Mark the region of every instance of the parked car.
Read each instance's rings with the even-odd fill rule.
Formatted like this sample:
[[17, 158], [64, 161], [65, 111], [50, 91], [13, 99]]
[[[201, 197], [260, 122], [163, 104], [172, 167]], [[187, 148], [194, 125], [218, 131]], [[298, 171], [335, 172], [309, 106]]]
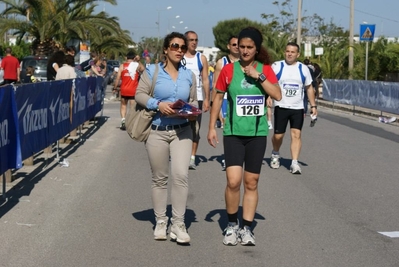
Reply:
[[21, 60], [20, 65], [20, 78], [22, 82], [26, 74], [26, 67], [31, 66], [35, 69], [34, 76], [42, 81], [47, 81], [47, 67], [48, 59], [47, 57], [27, 56]]

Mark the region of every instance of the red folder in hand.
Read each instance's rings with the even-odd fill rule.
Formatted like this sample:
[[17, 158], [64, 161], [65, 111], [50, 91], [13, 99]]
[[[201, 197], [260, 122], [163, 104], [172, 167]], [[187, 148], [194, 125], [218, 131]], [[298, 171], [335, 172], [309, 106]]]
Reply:
[[176, 111], [176, 115], [184, 117], [191, 116], [197, 116], [201, 114], [202, 112], [200, 109], [192, 105], [191, 105], [180, 99], [174, 103], [170, 106]]

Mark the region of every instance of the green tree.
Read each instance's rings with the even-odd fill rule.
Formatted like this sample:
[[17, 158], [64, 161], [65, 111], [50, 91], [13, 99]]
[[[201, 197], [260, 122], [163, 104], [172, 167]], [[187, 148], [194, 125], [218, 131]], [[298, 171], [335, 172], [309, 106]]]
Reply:
[[[51, 55], [56, 47], [62, 47], [69, 39], [90, 40], [97, 44], [104, 36], [104, 31], [116, 36], [124, 34], [120, 27], [116, 17], [111, 17], [103, 12], [95, 14], [94, 10], [98, 1], [92, 0], [28, 0], [22, 1], [4, 0], [0, 0], [0, 2], [7, 4], [7, 8], [2, 12], [0, 20], [0, 35], [10, 31], [16, 37], [19, 44], [27, 34], [34, 37], [32, 45], [35, 54]], [[115, 5], [117, 0], [102, 0]], [[125, 36], [121, 43], [127, 44]], [[131, 39], [128, 43], [132, 43]]]

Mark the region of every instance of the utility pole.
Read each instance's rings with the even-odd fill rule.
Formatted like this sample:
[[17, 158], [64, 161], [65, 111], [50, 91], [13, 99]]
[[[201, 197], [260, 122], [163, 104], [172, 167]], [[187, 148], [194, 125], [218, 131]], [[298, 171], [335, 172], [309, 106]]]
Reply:
[[298, 16], [297, 25], [297, 43], [301, 48], [301, 28], [302, 12], [302, 0], [298, 0], [298, 11], [297, 18]]
[[352, 79], [352, 75], [351, 73], [353, 69], [353, 64], [354, 56], [353, 52], [354, 26], [354, 0], [350, 0], [350, 27], [349, 32], [350, 30], [349, 37], [349, 64], [348, 68], [349, 72], [349, 79]]

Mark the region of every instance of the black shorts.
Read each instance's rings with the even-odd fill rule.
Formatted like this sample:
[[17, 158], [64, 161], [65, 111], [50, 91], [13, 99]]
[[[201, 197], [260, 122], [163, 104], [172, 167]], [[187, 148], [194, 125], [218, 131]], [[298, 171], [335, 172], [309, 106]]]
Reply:
[[259, 174], [261, 170], [263, 160], [266, 148], [267, 138], [266, 136], [251, 137], [237, 136], [224, 136], [223, 142], [224, 146], [224, 153], [226, 168], [230, 166], [241, 166], [245, 165], [244, 170], [248, 172]]
[[276, 106], [274, 110], [274, 133], [277, 134], [281, 134], [286, 132], [287, 124], [288, 126], [288, 120], [290, 123], [290, 128], [292, 128], [302, 130], [303, 125], [304, 121], [304, 110], [302, 109], [291, 109], [283, 108]]
[[[191, 124], [191, 126], [193, 134], [193, 142], [194, 142], [198, 143], [200, 138], [199, 132], [201, 125], [202, 118], [202, 114], [200, 114], [199, 116], [198, 114], [196, 121], [192, 121]], [[202, 111], [203, 101], [198, 101], [198, 108]]]
[[125, 96], [121, 95], [121, 99], [122, 98], [126, 100], [134, 100], [135, 98], [135, 96]]

